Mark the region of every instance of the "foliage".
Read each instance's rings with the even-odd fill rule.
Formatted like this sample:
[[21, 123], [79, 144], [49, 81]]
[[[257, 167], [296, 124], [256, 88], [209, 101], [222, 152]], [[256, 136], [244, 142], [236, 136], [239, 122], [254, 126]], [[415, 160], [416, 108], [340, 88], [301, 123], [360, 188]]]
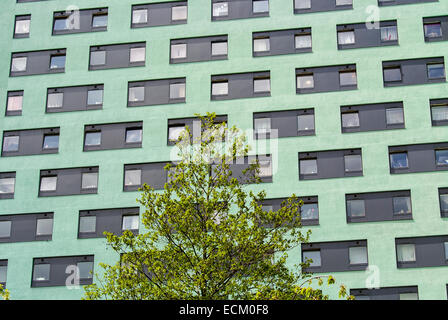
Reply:
[[5, 288], [0, 284], [0, 298], [4, 300], [9, 300], [10, 298], [10, 294], [9, 290]]

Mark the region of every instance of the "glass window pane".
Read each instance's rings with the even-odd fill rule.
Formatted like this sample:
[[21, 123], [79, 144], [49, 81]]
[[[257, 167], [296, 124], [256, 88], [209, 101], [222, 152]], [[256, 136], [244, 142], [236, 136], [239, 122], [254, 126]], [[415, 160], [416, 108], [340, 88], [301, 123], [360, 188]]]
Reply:
[[[320, 251], [318, 250], [314, 251], [303, 251], [302, 254], [302, 262], [304, 263], [309, 262], [309, 267], [320, 267], [321, 265], [321, 258]], [[312, 261], [312, 262], [310, 261], [311, 259]]]
[[101, 132], [87, 132], [85, 135], [85, 146], [97, 146], [101, 144]]
[[385, 27], [381, 27], [381, 41], [396, 41], [398, 40], [398, 36], [397, 27], [395, 26], [389, 26]]
[[344, 158], [345, 172], [357, 172], [362, 171], [362, 162], [361, 155], [345, 155]]
[[253, 86], [254, 84], [254, 93], [263, 92], [270, 92], [270, 79], [254, 79]]
[[93, 262], [78, 262], [77, 265], [78, 269], [79, 279], [89, 279], [93, 278]]
[[146, 52], [146, 48], [144, 47], [140, 47], [142, 48], [131, 48], [130, 51], [130, 61], [131, 63], [136, 62], [144, 62], [145, 60]]
[[433, 106], [435, 107], [431, 107], [432, 119], [434, 121], [444, 121], [448, 120], [448, 106]]
[[107, 27], [108, 19], [108, 15], [104, 15], [104, 14], [102, 15], [94, 15], [93, 18], [92, 23], [92, 27], [96, 28], [97, 27]]
[[170, 99], [181, 99], [185, 98], [186, 94], [186, 84], [184, 83], [172, 83], [174, 84], [170, 84]]
[[307, 9], [311, 8], [311, 0], [295, 0], [294, 3], [295, 10], [296, 9]]
[[318, 209], [318, 204], [316, 203], [310, 203], [308, 204], [303, 204], [300, 209], [301, 213], [301, 216], [302, 220], [318, 219], [319, 210]]
[[429, 38], [434, 38], [441, 37], [442, 35], [442, 31], [441, 24], [439, 23], [432, 23], [430, 24], [425, 24], [424, 26], [425, 36]]
[[402, 80], [401, 72], [401, 68], [399, 67], [396, 67], [392, 68], [385, 68], [383, 71], [384, 80], [385, 82], [400, 81]]
[[410, 197], [394, 197], [393, 200], [393, 213], [396, 214], [410, 214], [411, 212], [411, 201]]
[[13, 194], [15, 189], [15, 178], [0, 178], [0, 194]]
[[412, 262], [416, 261], [415, 249], [415, 245], [413, 244], [398, 244], [397, 247], [397, 252], [398, 262]]
[[55, 191], [57, 186], [57, 177], [55, 176], [51, 177], [42, 177], [41, 180], [40, 191]]
[[444, 64], [428, 64], [427, 66], [428, 74], [428, 78], [431, 79], [438, 79], [445, 78], [445, 69]]
[[260, 13], [269, 12], [269, 1], [267, 0], [254, 0], [253, 3], [253, 13]]
[[300, 89], [314, 88], [314, 80], [313, 75], [304, 75], [302, 76], [297, 76], [297, 88]]
[[125, 186], [140, 186], [141, 184], [141, 171], [140, 169], [137, 169], [133, 170], [126, 170], [125, 173]]
[[[440, 201], [441, 211], [444, 213], [448, 213], [448, 194], [443, 194], [441, 195], [440, 196]], [[1, 189], [1, 185], [0, 187]], [[1, 194], [1, 190], [0, 192]]]
[[59, 135], [46, 135], [44, 136], [43, 149], [58, 149], [59, 145]]
[[214, 3], [213, 6], [213, 15], [214, 17], [223, 16], [227, 16], [228, 14], [228, 3], [226, 2], [222, 2], [218, 3]]
[[315, 126], [314, 115], [308, 114], [304, 114], [302, 115], [298, 115], [297, 120], [298, 118], [298, 131], [311, 131], [315, 129]]
[[365, 215], [365, 201], [363, 200], [347, 200], [347, 208], [349, 217], [364, 217]]
[[212, 83], [212, 95], [227, 95], [228, 93], [228, 82], [219, 82], [215, 83]]
[[354, 31], [339, 31], [338, 34], [338, 44], [342, 45], [353, 44], [355, 43], [355, 35]]
[[359, 113], [357, 112], [352, 112], [348, 113], [343, 113], [342, 116], [342, 124], [343, 128], [347, 128], [358, 127], [360, 126]]
[[11, 232], [11, 228], [12, 222], [10, 221], [0, 221], [0, 238], [6, 238], [10, 237]]
[[90, 65], [92, 66], [101, 65], [105, 65], [106, 63], [106, 52], [104, 51], [92, 51], [90, 55]]
[[418, 294], [416, 293], [402, 293], [399, 295], [399, 299], [402, 300], [418, 300]]
[[350, 247], [349, 250], [349, 260], [351, 265], [362, 264], [366, 264], [368, 263], [367, 252], [367, 247]]
[[386, 109], [386, 122], [388, 125], [399, 124], [403, 124], [404, 122], [404, 118], [403, 109], [401, 108], [389, 108], [391, 109]]
[[146, 23], [148, 22], [148, 13], [147, 9], [140, 9], [136, 10], [133, 10], [132, 21], [133, 24]]
[[5, 136], [3, 140], [3, 151], [6, 152], [15, 152], [19, 150], [19, 141], [20, 137], [18, 136]]
[[348, 5], [352, 5], [353, 0], [336, 0], [336, 6]]
[[447, 166], [448, 164], [448, 150], [436, 150], [436, 164], [439, 166]]
[[296, 49], [311, 48], [312, 46], [312, 40], [311, 35], [296, 35], [295, 38], [295, 47]]
[[82, 183], [81, 188], [84, 189], [96, 189], [98, 185], [98, 172], [91, 172], [87, 173], [82, 173]]
[[88, 95], [87, 104], [90, 105], [99, 105], [103, 104], [103, 90], [90, 90], [88, 91]]
[[9, 96], [8, 98], [7, 107], [7, 111], [18, 111], [22, 110], [23, 100], [23, 96]]
[[343, 86], [357, 85], [357, 77], [356, 72], [340, 72], [339, 75], [340, 81], [340, 85]]
[[253, 48], [254, 52], [265, 52], [270, 50], [270, 39], [268, 38], [264, 38], [262, 39], [254, 39], [253, 42]]
[[186, 20], [187, 18], [187, 6], [174, 6], [176, 7], [172, 7], [172, 19], [173, 21], [180, 20]]
[[448, 260], [448, 242], [444, 242], [445, 255], [445, 259]]
[[169, 141], [175, 142], [179, 140], [184, 130], [185, 130], [185, 126], [171, 126], [173, 127], [169, 127], [169, 131], [168, 136]]
[[28, 34], [30, 31], [30, 20], [17, 20], [15, 26], [15, 34]]
[[145, 88], [143, 87], [132, 87], [130, 88], [129, 89], [129, 102], [140, 102], [145, 100]]
[[408, 160], [407, 153], [392, 153], [394, 154], [390, 154], [390, 162], [391, 168], [396, 169], [404, 168], [408, 168]]
[[259, 171], [260, 169], [259, 176], [260, 178], [265, 177], [271, 177], [272, 175], [272, 170], [271, 161], [259, 161]]
[[6, 283], [7, 281], [7, 266], [0, 266], [0, 283]]
[[63, 105], [63, 93], [49, 93], [47, 97], [47, 108], [61, 108]]
[[268, 212], [273, 211], [273, 206], [271, 205], [262, 205], [262, 209], [264, 212]]
[[50, 69], [60, 69], [65, 68], [66, 56], [64, 55], [58, 55], [56, 56], [52, 56], [51, 58], [50, 65]]
[[66, 18], [58, 18], [54, 20], [54, 29], [55, 31], [59, 31], [68, 29], [68, 19]]
[[52, 235], [53, 227], [53, 219], [51, 218], [46, 218], [44, 219], [37, 219], [37, 223], [36, 234], [37, 236]]
[[130, 129], [126, 131], [126, 143], [138, 143], [142, 141], [142, 129]]
[[185, 44], [175, 44], [171, 45], [171, 59], [177, 59], [186, 58], [187, 56], [187, 45]]
[[227, 55], [228, 51], [228, 43], [225, 41], [221, 41], [223, 42], [213, 42], [212, 45], [212, 54], [213, 56], [218, 55]]
[[137, 215], [131, 215], [127, 216], [123, 216], [122, 225], [122, 230], [138, 230], [139, 226], [139, 216]]
[[79, 228], [79, 232], [82, 233], [91, 233], [96, 232], [96, 216], [82, 216], [84, 217], [80, 217]]
[[317, 174], [317, 160], [315, 159], [312, 159], [308, 160], [300, 160], [300, 174], [304, 175], [313, 174]]
[[254, 122], [255, 132], [259, 134], [271, 132], [271, 119], [269, 118], [256, 118], [258, 119], [254, 119]]
[[34, 265], [33, 278], [34, 281], [46, 281], [50, 280], [50, 264], [36, 264], [38, 265]]
[[27, 63], [27, 57], [21, 57], [17, 58], [13, 58], [12, 61], [11, 72], [21, 72], [26, 71]]

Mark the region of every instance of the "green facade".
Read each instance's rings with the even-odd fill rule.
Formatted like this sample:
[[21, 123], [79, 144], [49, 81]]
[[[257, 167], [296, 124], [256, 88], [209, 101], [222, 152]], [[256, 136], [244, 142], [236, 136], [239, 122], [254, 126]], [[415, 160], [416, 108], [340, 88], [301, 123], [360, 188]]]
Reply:
[[[377, 0], [354, 0], [353, 10], [348, 10], [303, 14], [293, 14], [293, 0], [270, 0], [270, 17], [211, 22], [211, 0], [188, 0], [188, 24], [134, 29], [130, 27], [132, 4], [162, 1], [110, 0], [59, 0], [19, 3], [14, 0], [3, 0], [1, 4], [0, 101], [6, 101], [7, 91], [24, 90], [22, 116], [0, 116], [0, 131], [53, 127], [61, 127], [59, 150], [57, 154], [0, 158], [0, 172], [16, 171], [15, 199], [0, 200], [0, 214], [54, 212], [54, 227], [52, 241], [42, 241], [0, 244], [0, 260], [8, 259], [7, 285], [13, 299], [80, 299], [84, 290], [69, 290], [65, 287], [31, 288], [33, 258], [94, 254], [96, 271], [100, 271], [99, 262], [114, 263], [118, 258], [114, 252], [106, 247], [104, 239], [77, 239], [79, 210], [136, 206], [137, 192], [123, 192], [123, 164], [168, 161], [172, 148], [166, 144], [167, 119], [193, 117], [195, 113], [215, 112], [228, 115], [228, 123], [244, 130], [252, 129], [253, 113], [313, 107], [315, 112], [316, 136], [280, 138], [277, 149], [269, 152], [278, 154], [273, 183], [251, 186], [255, 190], [266, 189], [269, 198], [284, 197], [294, 193], [298, 195], [319, 195], [319, 226], [312, 226], [312, 242], [367, 239], [369, 265], [378, 267], [381, 287], [418, 285], [419, 299], [447, 299], [448, 267], [397, 269], [394, 238], [448, 234], [448, 220], [440, 215], [438, 188], [448, 186], [448, 171], [394, 175], [389, 174], [388, 145], [446, 142], [448, 138], [448, 126], [431, 126], [429, 99], [448, 97], [448, 85], [444, 83], [383, 88], [382, 61], [443, 56], [448, 59], [448, 43], [443, 41], [428, 43], [424, 41], [422, 18], [448, 14], [448, 4], [446, 0], [433, 3], [380, 7], [380, 20], [398, 20], [399, 46], [337, 50], [336, 24], [365, 22], [369, 15], [366, 11], [367, 6], [377, 4]], [[413, 220], [350, 224], [346, 222], [345, 194], [411, 189]], [[342, 149], [363, 148], [363, 177], [298, 181], [298, 152]], [[403, 100], [406, 129], [341, 134], [340, 105], [378, 103]], [[39, 171], [43, 169], [99, 166], [98, 194], [38, 198]], [[295, 68], [347, 64], [357, 63], [358, 90], [296, 95]], [[143, 148], [83, 152], [84, 124], [139, 121], [143, 120]], [[259, 71], [271, 71], [271, 97], [220, 101], [210, 101], [210, 75]], [[293, 28], [312, 27], [313, 53], [260, 57], [252, 57], [252, 32]], [[186, 77], [186, 103], [132, 108], [127, 108], [127, 81]], [[45, 114], [47, 88], [90, 84], [104, 83], [104, 101], [102, 110]], [[177, 64], [169, 64], [170, 39], [215, 35], [228, 34], [228, 60]], [[56, 36], [51, 36], [53, 11], [63, 11], [70, 3], [82, 8], [109, 7], [108, 31]], [[146, 41], [146, 66], [88, 72], [89, 46]], [[67, 48], [65, 73], [9, 78], [11, 52]], [[344, 283], [348, 288], [365, 288], [369, 274], [363, 271], [333, 273], [338, 284]], [[31, 13], [30, 38], [13, 40], [14, 16]], [[300, 248], [289, 254], [291, 265], [300, 262]], [[333, 298], [337, 298], [337, 285], [328, 290]]]

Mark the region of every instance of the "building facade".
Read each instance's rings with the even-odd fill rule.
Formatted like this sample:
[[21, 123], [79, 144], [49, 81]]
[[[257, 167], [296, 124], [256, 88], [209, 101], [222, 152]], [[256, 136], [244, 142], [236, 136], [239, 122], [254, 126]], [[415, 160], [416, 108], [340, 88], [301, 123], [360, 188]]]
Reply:
[[[292, 265], [311, 258], [310, 271], [332, 275], [359, 299], [447, 299], [448, 277], [448, 94], [444, 62], [448, 55], [448, 0], [191, 0], [185, 1], [139, 0], [3, 0], [1, 6], [0, 97], [4, 110], [0, 117], [2, 148], [0, 160], [0, 282], [10, 290], [13, 299], [79, 299], [83, 294], [82, 285], [93, 282], [90, 271], [100, 272], [99, 262], [114, 263], [119, 257], [107, 247], [102, 231], [143, 230], [139, 218], [143, 210], [136, 202], [138, 186], [145, 181], [160, 189], [167, 180], [163, 165], [172, 159], [173, 145], [180, 130], [193, 123], [196, 113], [216, 112], [219, 120], [253, 134], [253, 140], [267, 144], [262, 156], [264, 183], [247, 187], [267, 191], [266, 209], [276, 209], [284, 198], [294, 193], [303, 199], [302, 216], [304, 227], [312, 230], [311, 242], [293, 250], [288, 261]], [[67, 287], [77, 268], [81, 287]], [[332, 298], [337, 298], [337, 286], [328, 290]]]

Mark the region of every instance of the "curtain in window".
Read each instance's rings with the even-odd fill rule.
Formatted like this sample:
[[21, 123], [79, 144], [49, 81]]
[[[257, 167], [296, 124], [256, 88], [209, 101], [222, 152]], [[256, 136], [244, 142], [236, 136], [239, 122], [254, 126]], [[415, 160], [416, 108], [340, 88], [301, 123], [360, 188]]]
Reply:
[[415, 249], [415, 245], [413, 244], [399, 244], [401, 245], [397, 245], [397, 251], [398, 261], [401, 262], [408, 262], [414, 261], [416, 260]]

